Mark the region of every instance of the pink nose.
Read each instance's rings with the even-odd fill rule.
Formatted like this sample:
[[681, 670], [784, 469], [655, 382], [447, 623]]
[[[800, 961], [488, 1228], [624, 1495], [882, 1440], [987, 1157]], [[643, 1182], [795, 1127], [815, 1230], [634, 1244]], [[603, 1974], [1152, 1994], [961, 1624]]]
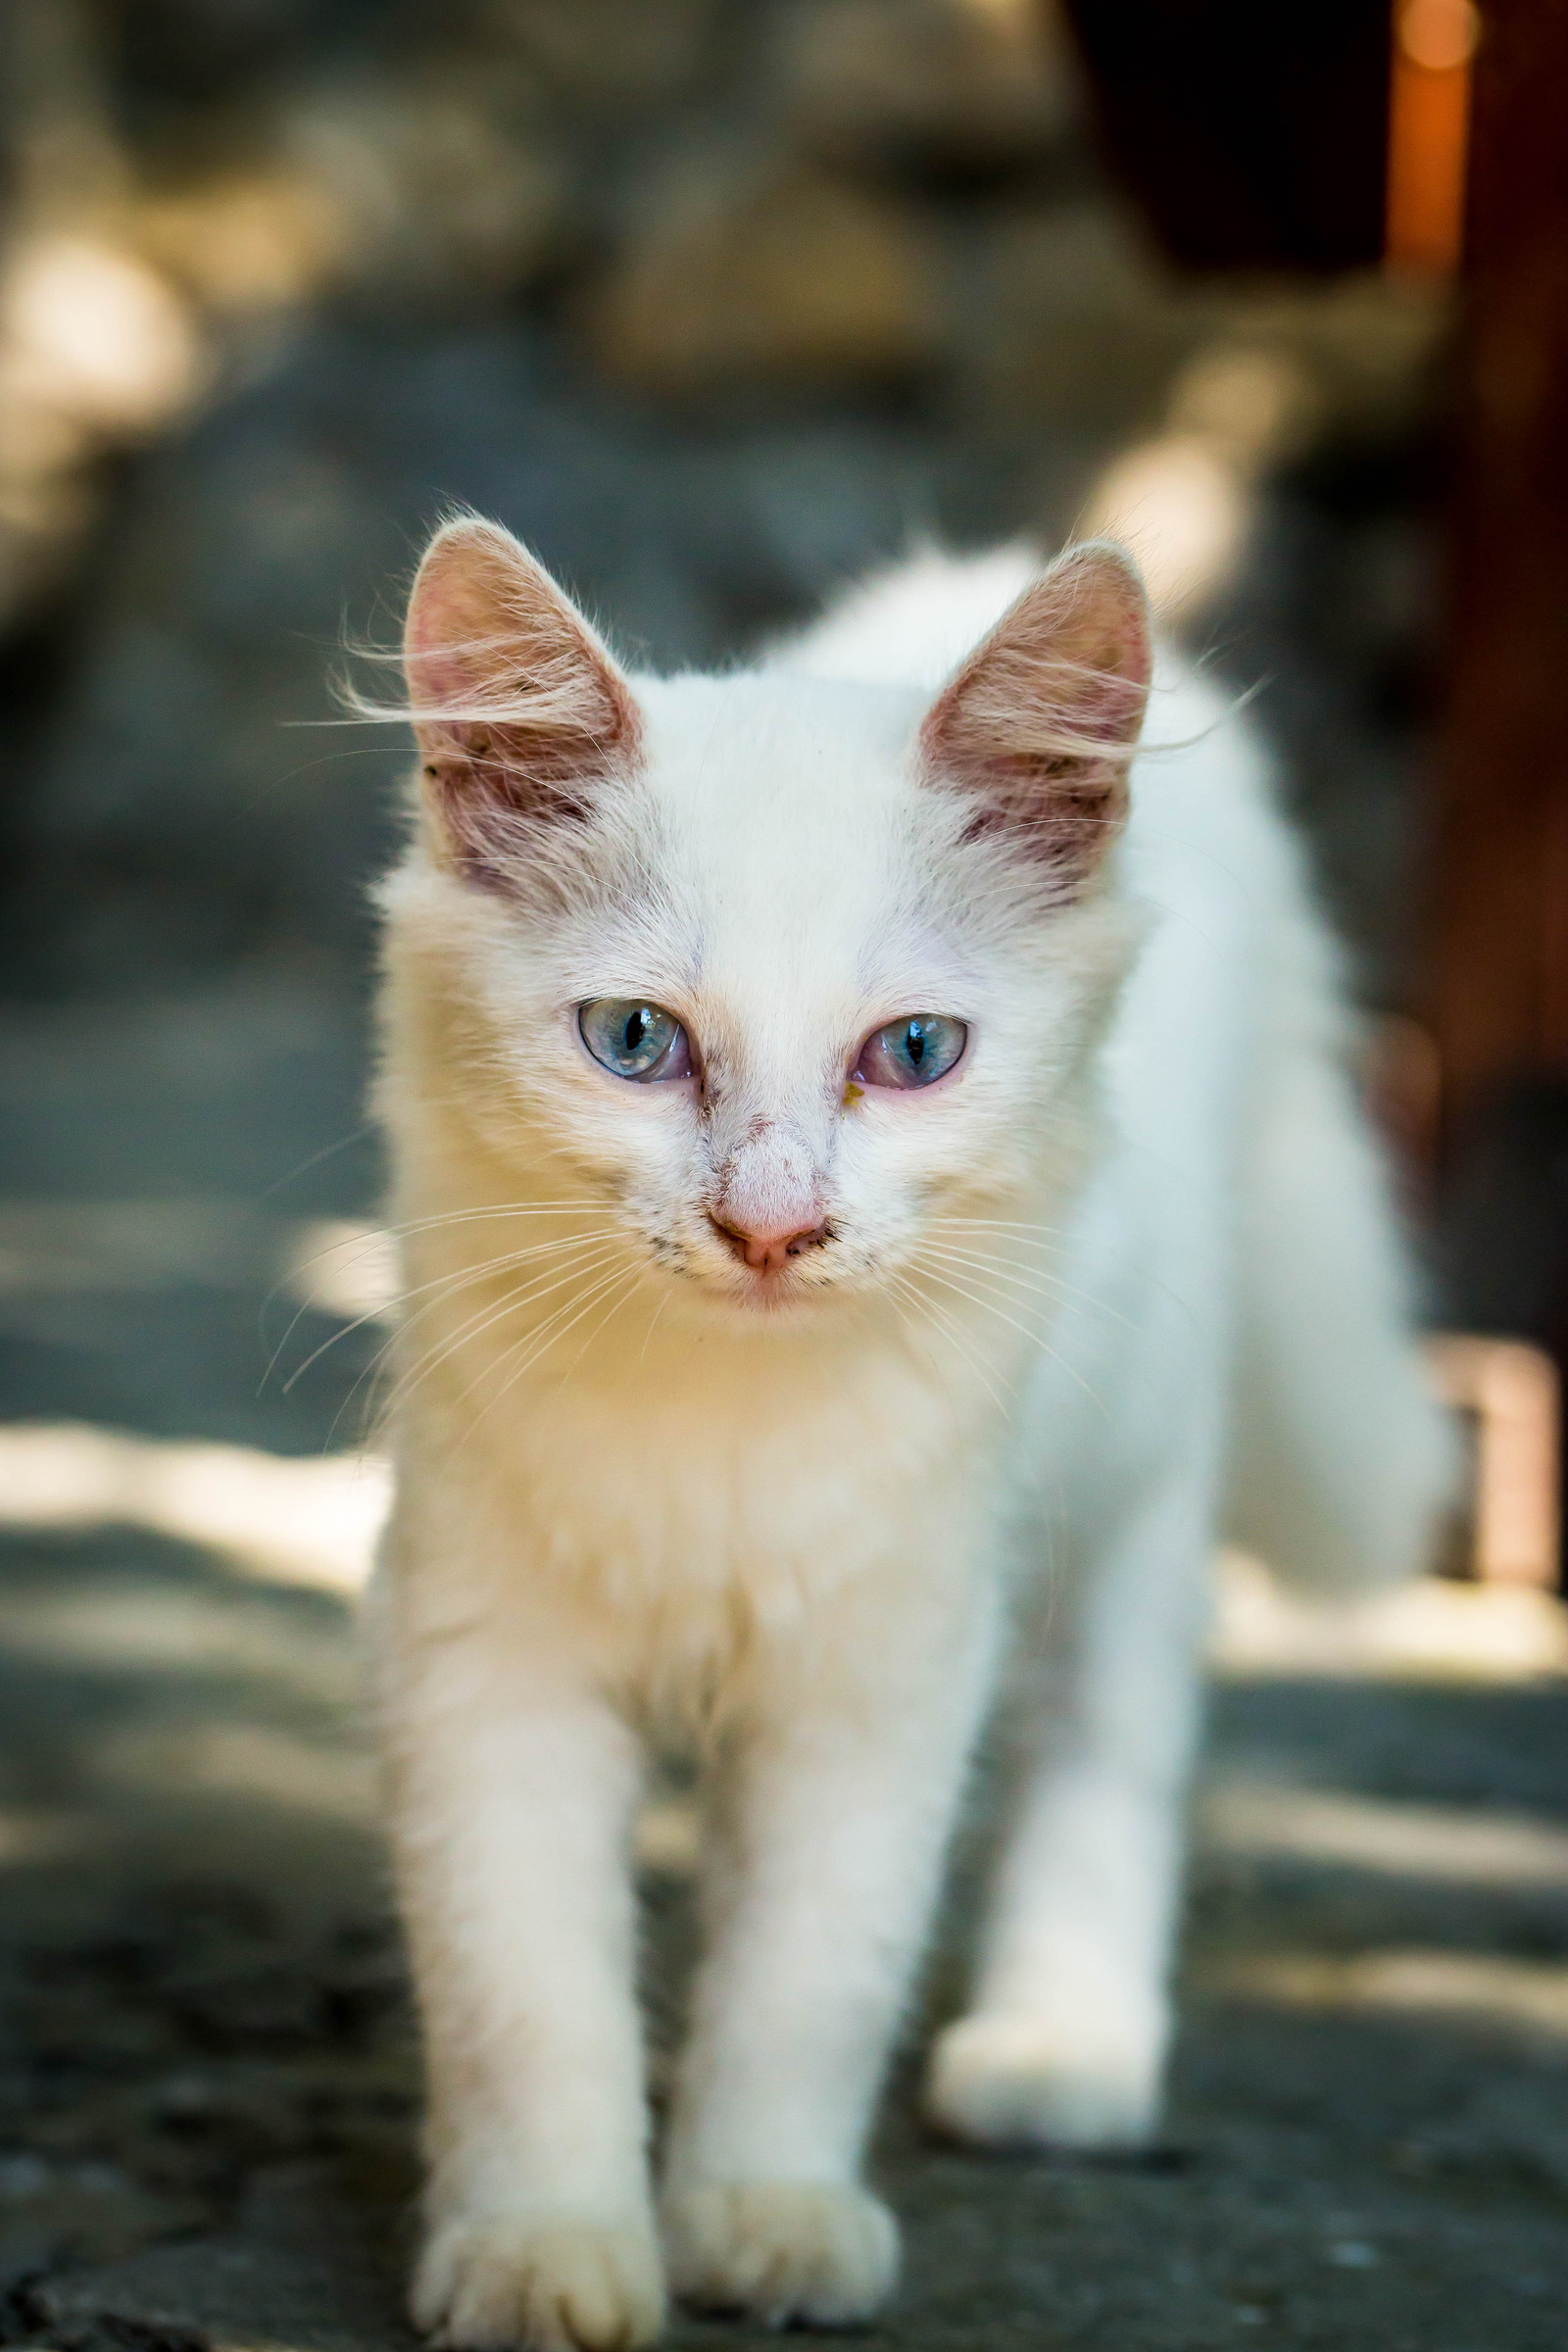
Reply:
[[799, 1229], [748, 1229], [713, 1217], [711, 1221], [734, 1254], [753, 1270], [767, 1274], [779, 1272], [788, 1260], [824, 1244], [829, 1239], [824, 1225]]

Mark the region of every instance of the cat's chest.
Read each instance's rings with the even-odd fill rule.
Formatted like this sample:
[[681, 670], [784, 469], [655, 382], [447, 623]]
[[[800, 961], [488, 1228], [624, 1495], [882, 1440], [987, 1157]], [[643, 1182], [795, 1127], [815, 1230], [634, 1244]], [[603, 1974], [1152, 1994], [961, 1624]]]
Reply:
[[792, 1598], [967, 1543], [977, 1513], [989, 1513], [1003, 1433], [980, 1426], [942, 1386], [874, 1354], [820, 1362], [799, 1358], [772, 1366], [690, 1363], [520, 1399], [490, 1431], [487, 1466], [521, 1552], [543, 1575], [590, 1583], [633, 1608], [676, 1594]]

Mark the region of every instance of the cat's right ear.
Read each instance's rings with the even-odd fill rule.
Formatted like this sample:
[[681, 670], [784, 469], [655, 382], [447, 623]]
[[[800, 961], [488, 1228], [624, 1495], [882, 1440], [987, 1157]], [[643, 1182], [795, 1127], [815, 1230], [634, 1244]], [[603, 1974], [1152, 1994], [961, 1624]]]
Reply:
[[502, 526], [466, 516], [442, 526], [420, 562], [404, 625], [404, 671], [425, 793], [439, 841], [465, 868], [491, 880], [541, 823], [583, 817], [597, 784], [635, 768], [641, 753], [641, 720], [631, 687], [597, 634], [536, 560]]

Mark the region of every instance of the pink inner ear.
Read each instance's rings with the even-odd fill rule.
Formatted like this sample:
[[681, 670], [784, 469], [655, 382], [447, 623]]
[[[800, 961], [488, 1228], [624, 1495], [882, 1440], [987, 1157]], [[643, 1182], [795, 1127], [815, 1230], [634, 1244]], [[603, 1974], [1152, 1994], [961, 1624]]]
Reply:
[[1070, 551], [1020, 597], [950, 683], [928, 713], [919, 735], [923, 760], [934, 780], [964, 792], [975, 803], [967, 837], [1004, 830], [1048, 870], [1063, 896], [1077, 892], [1090, 878], [1125, 821], [1127, 769], [1143, 722], [1152, 668], [1152, 639], [1143, 588], [1128, 559], [1110, 546], [1090, 545]]
[[498, 526], [466, 520], [447, 526], [429, 547], [415, 584], [405, 628], [405, 667], [411, 710], [426, 777], [444, 829], [466, 861], [489, 869], [518, 825], [585, 813], [596, 783], [635, 765], [640, 752], [640, 716], [628, 684], [597, 635], [533, 558]]

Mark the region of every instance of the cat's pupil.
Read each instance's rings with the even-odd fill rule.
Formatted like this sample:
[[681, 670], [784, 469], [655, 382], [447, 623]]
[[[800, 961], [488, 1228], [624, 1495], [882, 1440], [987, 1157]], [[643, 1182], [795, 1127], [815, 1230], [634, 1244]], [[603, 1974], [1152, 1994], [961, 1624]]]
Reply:
[[926, 1040], [921, 1023], [911, 1021], [908, 1026], [906, 1037], [906, 1052], [909, 1059], [916, 1067], [922, 1061], [926, 1048]]
[[634, 1054], [640, 1050], [651, 1024], [651, 1017], [647, 1008], [639, 1007], [628, 1017], [624, 1037], [624, 1045], [627, 1054]]

